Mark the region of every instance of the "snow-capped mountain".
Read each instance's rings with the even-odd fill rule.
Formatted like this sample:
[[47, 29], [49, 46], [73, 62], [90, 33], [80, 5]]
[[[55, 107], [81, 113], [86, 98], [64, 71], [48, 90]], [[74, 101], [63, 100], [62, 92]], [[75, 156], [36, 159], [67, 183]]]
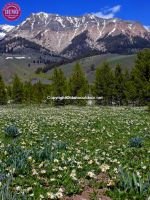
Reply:
[[0, 25], [0, 40], [4, 38], [8, 32], [10, 32], [14, 27], [15, 26], [5, 25]]
[[21, 37], [22, 38], [35, 44], [37, 44], [59, 55], [62, 55], [69, 58], [74, 58], [87, 56], [92, 54], [112, 52], [115, 53], [129, 53], [146, 47], [150, 47], [150, 32], [141, 24], [137, 22], [129, 21], [124, 21], [120, 19], [103, 19], [91, 14], [86, 15], [78, 17], [63, 16], [41, 12], [39, 13], [34, 13], [24, 21], [9, 32], [8, 32], [6, 36], [2, 42], [2, 46], [8, 53], [8, 49], [11, 49], [11, 52], [15, 52], [16, 48], [18, 48], [17, 44], [21, 46], [20, 42], [18, 43], [17, 39], [20, 41]]

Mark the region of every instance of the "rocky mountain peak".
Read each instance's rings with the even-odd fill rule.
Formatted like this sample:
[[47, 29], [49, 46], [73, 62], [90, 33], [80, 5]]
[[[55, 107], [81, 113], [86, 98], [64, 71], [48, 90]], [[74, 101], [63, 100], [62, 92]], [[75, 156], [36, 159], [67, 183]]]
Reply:
[[[84, 55], [84, 46], [86, 49], [86, 55], [90, 52], [108, 52], [110, 49], [107, 48], [107, 44], [109, 39], [109, 44], [115, 37], [115, 41], [118, 38], [123, 38], [127, 41], [128, 45], [128, 51], [133, 48], [140, 49], [141, 47], [149, 45], [150, 41], [150, 33], [144, 26], [137, 22], [130, 21], [126, 21], [119, 19], [115, 18], [111, 19], [106, 19], [100, 18], [92, 14], [88, 14], [81, 16], [63, 16], [56, 14], [50, 14], [43, 12], [33, 13], [24, 21], [9, 32], [5, 38], [7, 41], [15, 37], [20, 37], [33, 42], [45, 48], [58, 54], [67, 56], [68, 53], [73, 57], [75, 51], [75, 55], [80, 54]], [[120, 43], [115, 47], [116, 53], [120, 47], [119, 45], [122, 45], [122, 41], [120, 39]], [[70, 50], [73, 53], [69, 53]], [[83, 49], [81, 52], [81, 47]], [[115, 42], [112, 43], [115, 45]], [[78, 48], [80, 51], [77, 51]]]

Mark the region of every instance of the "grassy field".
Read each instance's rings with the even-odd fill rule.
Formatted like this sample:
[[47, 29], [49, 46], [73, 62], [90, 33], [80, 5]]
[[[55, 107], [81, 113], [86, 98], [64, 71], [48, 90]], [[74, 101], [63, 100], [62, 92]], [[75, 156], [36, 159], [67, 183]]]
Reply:
[[[108, 200], [112, 199], [117, 200], [147, 200], [150, 195], [150, 118], [150, 114], [143, 108], [130, 108], [122, 107], [118, 108], [112, 107], [70, 107], [52, 108], [47, 106], [37, 107], [17, 107], [0, 107], [0, 199], [7, 200], [35, 199], [33, 200], [52, 199], [79, 200], [84, 199], [99, 200]], [[13, 138], [9, 135], [20, 132], [20, 136]]]

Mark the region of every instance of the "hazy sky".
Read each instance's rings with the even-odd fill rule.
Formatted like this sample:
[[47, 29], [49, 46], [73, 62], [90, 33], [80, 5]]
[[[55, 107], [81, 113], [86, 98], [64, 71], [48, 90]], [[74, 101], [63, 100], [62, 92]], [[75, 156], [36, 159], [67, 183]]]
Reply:
[[[17, 1], [9, 0], [11, 1], [5, 0], [0, 0], [0, 8], [1, 12], [0, 19], [0, 24], [9, 24], [11, 25], [18, 24], [21, 22], [33, 12], [35, 13], [41, 11], [49, 13], [56, 13], [62, 15], [78, 16], [81, 15], [89, 13], [93, 13], [101, 17], [106, 18], [110, 18], [115, 17], [127, 20], [131, 20], [138, 21], [145, 25], [149, 26], [150, 24], [150, 0], [34, 0], [15, 0]], [[7, 2], [15, 2], [19, 4], [22, 10], [22, 14], [19, 20], [18, 20], [14, 22], [10, 22], [4, 19], [2, 15], [2, 9]]]

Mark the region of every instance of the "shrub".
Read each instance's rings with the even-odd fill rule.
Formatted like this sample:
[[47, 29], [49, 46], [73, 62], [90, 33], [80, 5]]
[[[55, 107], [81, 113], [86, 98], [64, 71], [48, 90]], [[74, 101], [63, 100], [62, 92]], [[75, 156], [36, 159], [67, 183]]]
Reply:
[[6, 148], [7, 153], [8, 151], [9, 156], [6, 161], [7, 166], [10, 166], [16, 170], [15, 173], [20, 173], [24, 174], [29, 173], [27, 172], [31, 169], [30, 168], [28, 161], [28, 157], [30, 156], [30, 151], [23, 149], [21, 147], [14, 144], [10, 145], [10, 146]]
[[8, 178], [5, 183], [4, 183], [0, 189], [0, 199], [3, 200], [27, 200], [27, 197], [23, 194], [17, 194], [17, 193], [12, 191], [11, 189], [11, 185], [13, 177], [8, 177]]
[[45, 160], [53, 161], [57, 156], [57, 152], [63, 150], [67, 149], [66, 148], [66, 144], [64, 142], [60, 141], [52, 140], [52, 141], [48, 139], [45, 137], [42, 142], [42, 145], [43, 147], [37, 150], [37, 148], [34, 148], [34, 155], [36, 160], [44, 161]]
[[131, 138], [129, 141], [129, 147], [141, 148], [143, 145], [143, 139], [139, 137], [133, 137], [135, 138]]
[[6, 174], [2, 173], [0, 173], [0, 182], [1, 182], [6, 179]]
[[150, 113], [150, 103], [148, 103], [148, 110]]
[[63, 141], [52, 140], [52, 146], [57, 150], [66, 149], [66, 143], [62, 142]]
[[143, 196], [147, 194], [149, 190], [150, 186], [150, 175], [148, 176], [146, 180], [145, 180], [141, 178], [137, 175], [134, 173], [129, 173], [123, 170], [124, 169], [119, 169], [119, 180], [118, 185], [120, 189], [121, 190], [122, 190], [129, 193], [140, 194], [138, 195]]
[[5, 131], [6, 136], [8, 136], [14, 138], [20, 135], [20, 133], [18, 129], [15, 125], [11, 125], [9, 126], [4, 129]]

